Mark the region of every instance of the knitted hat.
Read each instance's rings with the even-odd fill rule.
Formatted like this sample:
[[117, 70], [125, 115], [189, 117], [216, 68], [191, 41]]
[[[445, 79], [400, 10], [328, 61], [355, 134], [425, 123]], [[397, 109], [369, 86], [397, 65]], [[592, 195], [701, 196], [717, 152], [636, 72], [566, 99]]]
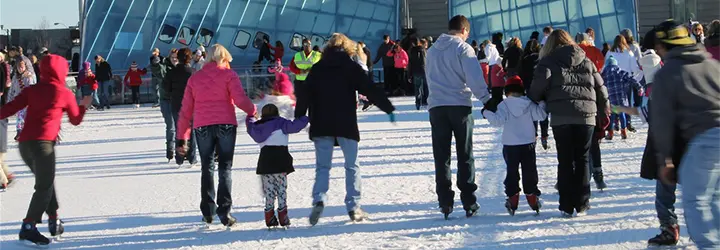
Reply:
[[690, 34], [687, 28], [682, 24], [678, 23], [671, 19], [663, 22], [655, 27], [656, 35], [657, 38], [660, 42], [673, 45], [692, 45], [696, 44], [696, 41], [690, 37]]
[[137, 68], [138, 66], [136, 62], [134, 60], [130, 66], [132, 68]]
[[504, 90], [506, 94], [513, 93], [519, 93], [524, 95], [525, 93], [525, 89], [523, 85], [522, 79], [518, 76], [513, 76], [509, 78], [508, 78], [506, 82], [506, 84]]
[[613, 65], [617, 66], [618, 65], [618, 61], [613, 57], [615, 56], [610, 56], [606, 61], [606, 66], [609, 65]]

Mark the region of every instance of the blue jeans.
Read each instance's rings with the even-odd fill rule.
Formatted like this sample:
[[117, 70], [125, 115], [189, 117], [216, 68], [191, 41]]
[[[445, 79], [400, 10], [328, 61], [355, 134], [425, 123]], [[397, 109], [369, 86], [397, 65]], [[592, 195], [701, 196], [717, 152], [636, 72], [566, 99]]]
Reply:
[[165, 124], [166, 128], [165, 130], [166, 134], [166, 150], [169, 152], [173, 152], [175, 145], [174, 139], [175, 137], [175, 126], [176, 122], [174, 114], [173, 116], [171, 101], [169, 100], [161, 100], [160, 110], [164, 119]]
[[614, 130], [616, 125], [616, 122], [619, 118], [619, 124], [621, 129], [625, 129], [627, 125], [627, 117], [625, 113], [617, 113], [619, 114], [612, 113], [610, 119], [611, 119], [610, 124], [610, 128]]
[[111, 80], [107, 80], [109, 81], [104, 81], [100, 82], [99, 90], [100, 94], [100, 104], [102, 107], [109, 106], [109, 99], [111, 95], [112, 91], [112, 86], [114, 82]]
[[[177, 151], [175, 156], [176, 162], [179, 165], [183, 164], [184, 160], [187, 159], [190, 164], [194, 164], [197, 163], [196, 154], [196, 147], [197, 149], [196, 143], [197, 139], [196, 138], [196, 132], [195, 130], [191, 130], [191, 134], [189, 139], [187, 143], [189, 148], [187, 152], [185, 157], [183, 157], [177, 154]], [[173, 109], [172, 117], [174, 122], [175, 122], [175, 126], [177, 129], [177, 125], [179, 114], [179, 110], [175, 110]], [[192, 126], [192, 122], [191, 125], [189, 126]]]
[[161, 102], [160, 97], [160, 90], [163, 80], [162, 78], [154, 77], [152, 79], [152, 87], [154, 91], [152, 94], [152, 98], [153, 104], [158, 105], [160, 105]]
[[[199, 152], [201, 161], [201, 202], [200, 206], [203, 216], [212, 216], [216, 214], [222, 219], [228, 215], [232, 207], [232, 197], [231, 193], [232, 183], [232, 168], [237, 129], [235, 125], [211, 125], [194, 129], [197, 135]], [[217, 204], [215, 201], [216, 195], [214, 183], [214, 154], [217, 149], [218, 153], [218, 175]]]
[[658, 218], [661, 226], [672, 226], [678, 224], [677, 215], [675, 212], [675, 208], [676, 196], [675, 192], [678, 186], [674, 185], [669, 185], [663, 184], [659, 179], [656, 182], [655, 206]]
[[361, 198], [361, 176], [359, 172], [358, 155], [358, 141], [353, 140], [341, 137], [316, 137], [312, 139], [315, 145], [316, 161], [316, 170], [315, 181], [312, 192], [313, 198], [313, 204], [320, 202], [326, 203], [327, 197], [327, 192], [329, 188], [329, 183], [330, 171], [332, 163], [333, 148], [336, 140], [342, 151], [345, 159], [345, 183], [346, 193], [345, 202], [347, 211], [354, 211], [360, 207], [359, 202]]
[[699, 134], [690, 140], [687, 150], [680, 165], [678, 176], [683, 188], [683, 202], [684, 214], [690, 237], [700, 249], [720, 249], [720, 153], [720, 127], [715, 127]]

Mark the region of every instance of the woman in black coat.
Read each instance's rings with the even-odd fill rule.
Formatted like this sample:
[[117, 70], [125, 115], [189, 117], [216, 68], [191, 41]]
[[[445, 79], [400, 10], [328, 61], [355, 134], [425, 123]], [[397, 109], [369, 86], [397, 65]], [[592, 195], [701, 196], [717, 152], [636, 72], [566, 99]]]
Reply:
[[[531, 89], [534, 71], [539, 59], [540, 44], [537, 40], [533, 39], [526, 43], [525, 50], [524, 50], [522, 59], [519, 64], [519, 75], [523, 82], [523, 83], [527, 93]], [[544, 121], [537, 122], [533, 122], [535, 127], [536, 133], [536, 137], [537, 135], [538, 125], [540, 125], [541, 135], [541, 144], [544, 149], [548, 149], [549, 125], [547, 117]]]
[[[182, 102], [187, 84], [188, 80], [192, 74], [193, 70], [190, 64], [192, 58], [192, 54], [191, 50], [187, 48], [182, 48], [177, 53], [178, 64], [167, 72], [166, 76], [163, 82], [163, 87], [166, 92], [166, 95], [171, 97], [172, 109], [172, 118], [177, 127], [178, 116], [182, 106]], [[191, 129], [191, 135], [188, 142], [189, 148], [184, 157], [176, 153], [175, 157], [176, 162], [180, 167], [186, 159], [192, 165], [197, 165], [195, 132]]]

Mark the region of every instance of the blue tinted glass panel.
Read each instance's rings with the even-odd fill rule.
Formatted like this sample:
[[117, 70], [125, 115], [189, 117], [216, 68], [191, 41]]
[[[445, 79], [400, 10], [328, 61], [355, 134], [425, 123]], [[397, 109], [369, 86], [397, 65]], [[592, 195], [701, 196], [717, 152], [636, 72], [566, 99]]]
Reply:
[[533, 6], [533, 8], [534, 20], [537, 26], [543, 26], [548, 25], [550, 24], [550, 20], [548, 8], [546, 3], [542, 3], [544, 4], [537, 4]]
[[599, 11], [600, 14], [605, 14], [614, 13], [615, 11], [614, 0], [603, 0], [601, 1], [597, 1], [597, 4]]
[[471, 15], [482, 15], [486, 13], [485, 10], [485, 1], [471, 1], [470, 4]]
[[486, 4], [487, 12], [490, 13], [496, 12], [501, 10], [500, 1], [498, 0], [485, 0]]
[[524, 7], [522, 6], [530, 5], [531, 1], [529, 0], [515, 0], [515, 1], [517, 5], [517, 7]]

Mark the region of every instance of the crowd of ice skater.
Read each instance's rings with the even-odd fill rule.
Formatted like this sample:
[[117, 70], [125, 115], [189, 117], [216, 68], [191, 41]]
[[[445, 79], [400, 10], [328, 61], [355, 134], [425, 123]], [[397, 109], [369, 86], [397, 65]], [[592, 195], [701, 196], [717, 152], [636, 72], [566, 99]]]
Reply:
[[[457, 186], [466, 218], [478, 215], [472, 138], [474, 125], [472, 95], [484, 104], [481, 113], [491, 126], [502, 127], [502, 152], [507, 168], [505, 180], [506, 208], [511, 216], [518, 210], [522, 192], [529, 207], [539, 213], [542, 206], [535, 155], [538, 138], [544, 148], [548, 148], [548, 127], [552, 127], [558, 162], [557, 188], [561, 217], [583, 216], [591, 207], [590, 175], [599, 189], [607, 188], [602, 171], [600, 142], [613, 139], [616, 129], [625, 140], [631, 114], [649, 124], [647, 143], [642, 159], [641, 178], [657, 179], [656, 208], [662, 232], [647, 242], [653, 245], [676, 245], [680, 231], [674, 207], [677, 182], [683, 184], [684, 215], [690, 237], [700, 249], [720, 248], [720, 78], [720, 20], [711, 22], [708, 37], [697, 35], [702, 25], [688, 26], [668, 19], [646, 33], [640, 47], [628, 29], [617, 36], [607, 52], [595, 47], [593, 29], [572, 36], [564, 30], [547, 27], [532, 36], [523, 49], [520, 38], [514, 37], [507, 44], [488, 42], [467, 44], [471, 25], [465, 16], [455, 16], [448, 22], [449, 31], [432, 43], [424, 39], [413, 39], [410, 55], [386, 37], [376, 56], [392, 64], [400, 82], [410, 78], [414, 84], [417, 109], [427, 106], [431, 128], [438, 206], [446, 220], [453, 214], [455, 195], [451, 181], [451, 141], [455, 139], [457, 159]], [[167, 160], [201, 166], [201, 205], [202, 221], [210, 226], [217, 217], [222, 225], [232, 227], [238, 222], [232, 215], [232, 168], [238, 124], [235, 106], [246, 113], [246, 132], [260, 147], [256, 173], [260, 176], [265, 200], [264, 217], [267, 228], [291, 226], [287, 200], [288, 174], [294, 172], [293, 158], [288, 147], [289, 136], [307, 128], [315, 148], [316, 166], [310, 225], [318, 224], [326, 203], [333, 149], [339, 146], [344, 156], [346, 196], [344, 200], [350, 221], [359, 222], [369, 218], [360, 205], [361, 190], [358, 144], [360, 140], [357, 112], [361, 98], [388, 114], [389, 121], [395, 123], [395, 108], [387, 97], [399, 90], [391, 88], [384, 92], [373, 86], [371, 55], [365, 45], [336, 32], [322, 50], [313, 50], [309, 40], [303, 40], [303, 50], [296, 53], [289, 65], [296, 78], [292, 83], [280, 59], [270, 70], [276, 75], [272, 90], [256, 100], [250, 100], [230, 64], [233, 56], [220, 44], [195, 52], [195, 63], [190, 48], [175, 50], [165, 59], [155, 49], [150, 64], [166, 126]], [[0, 79], [6, 82], [0, 115], [5, 125], [3, 152], [7, 152], [7, 118], [15, 114], [25, 122], [17, 138], [21, 157], [35, 175], [35, 190], [18, 239], [39, 245], [51, 243], [36, 227], [47, 213], [50, 236], [60, 236], [64, 231], [54, 190], [55, 162], [54, 152], [63, 113], [67, 113], [71, 124], [79, 125], [91, 104], [98, 83], [86, 62], [80, 80], [83, 97], [79, 107], [72, 91], [66, 88], [67, 62], [60, 56], [48, 54], [40, 60], [38, 82], [22, 53], [10, 52], [14, 70], [2, 63]], [[14, 178], [4, 162], [1, 182], [5, 188]], [[95, 67], [105, 62], [98, 54]], [[213, 179], [216, 172], [219, 177], [217, 189]], [[199, 55], [204, 63], [196, 64]]]

